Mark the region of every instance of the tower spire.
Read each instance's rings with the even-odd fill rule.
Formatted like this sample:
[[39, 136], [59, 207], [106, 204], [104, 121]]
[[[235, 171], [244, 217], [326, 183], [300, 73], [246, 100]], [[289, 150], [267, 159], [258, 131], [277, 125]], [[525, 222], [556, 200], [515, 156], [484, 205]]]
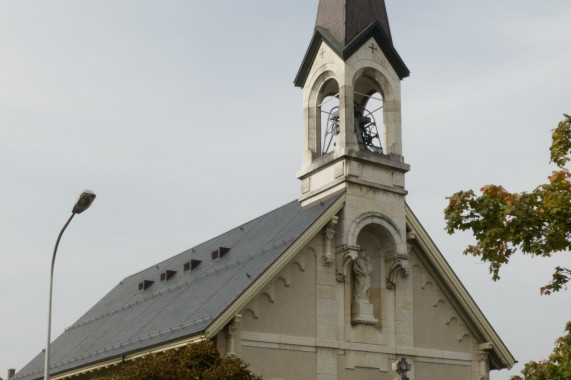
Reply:
[[318, 10], [316, 26], [321, 27], [328, 30], [346, 46], [360, 33], [373, 23], [378, 23], [387, 36], [391, 41], [391, 34], [384, 0], [320, 0]]
[[393, 45], [385, 3], [385, 0], [320, 0], [314, 34], [309, 47], [294, 81], [295, 86], [304, 87], [305, 81], [322, 42], [326, 43], [334, 52], [346, 62], [364, 43], [373, 38], [384, 55], [401, 80], [409, 75], [409, 71]]

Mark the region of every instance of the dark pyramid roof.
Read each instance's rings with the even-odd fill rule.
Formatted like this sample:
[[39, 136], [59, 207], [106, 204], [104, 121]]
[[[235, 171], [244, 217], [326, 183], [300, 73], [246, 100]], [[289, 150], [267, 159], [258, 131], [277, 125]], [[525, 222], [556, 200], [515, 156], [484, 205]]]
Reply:
[[334, 36], [345, 44], [347, 44], [351, 41], [368, 26], [377, 21], [390, 40], [391, 36], [389, 24], [384, 0], [320, 0], [319, 5], [316, 26], [329, 30]]
[[303, 88], [312, 65], [317, 55], [320, 46], [323, 41], [340, 57], [345, 61], [372, 37], [377, 43], [399, 77], [401, 79], [409, 76], [410, 72], [393, 45], [385, 4], [383, 0], [320, 0], [319, 5], [315, 31], [302, 63], [294, 80], [295, 86]]
[[[71, 370], [111, 359], [189, 337], [200, 335], [283, 254], [318, 221], [325, 223], [321, 218], [332, 212], [337, 213], [341, 206], [340, 194], [306, 209], [302, 209], [298, 201], [294, 201], [217, 237], [124, 279], [84, 315], [53, 342], [50, 351], [52, 374]], [[13, 380], [28, 380], [43, 378], [44, 354], [40, 353], [17, 373]], [[220, 247], [231, 248], [224, 256], [217, 260], [212, 260], [212, 252]], [[184, 272], [184, 264], [192, 259], [202, 261], [194, 270]], [[160, 281], [160, 275], [168, 270], [177, 272], [167, 281]], [[154, 281], [146, 290], [139, 290], [139, 284], [145, 280]]]

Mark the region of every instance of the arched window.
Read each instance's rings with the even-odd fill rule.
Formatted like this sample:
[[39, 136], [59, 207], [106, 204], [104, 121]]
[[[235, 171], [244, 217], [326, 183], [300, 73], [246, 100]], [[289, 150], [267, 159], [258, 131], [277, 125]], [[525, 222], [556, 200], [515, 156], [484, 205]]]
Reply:
[[354, 129], [360, 150], [373, 152], [383, 154], [382, 134], [383, 118], [383, 97], [378, 83], [373, 79], [365, 75], [357, 79], [354, 85], [354, 110], [355, 116]]
[[318, 112], [318, 122], [320, 126], [320, 154], [324, 155], [332, 152], [336, 145], [336, 140], [340, 130], [339, 88], [336, 80], [330, 79], [323, 86], [319, 97]]

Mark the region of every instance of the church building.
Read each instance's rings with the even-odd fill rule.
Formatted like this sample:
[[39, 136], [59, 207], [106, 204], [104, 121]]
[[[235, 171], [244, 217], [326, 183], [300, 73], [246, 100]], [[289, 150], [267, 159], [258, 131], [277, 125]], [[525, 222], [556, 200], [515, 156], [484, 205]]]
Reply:
[[[303, 90], [303, 164], [297, 175], [302, 187], [298, 199], [123, 280], [51, 344], [51, 379], [87, 379], [143, 355], [171, 350], [202, 340], [214, 340], [222, 355], [234, 355], [249, 363], [252, 371], [267, 380], [395, 380], [486, 380], [492, 370], [511, 368], [515, 360], [406, 203], [405, 176], [410, 166], [404, 161], [401, 133], [401, 82], [410, 72], [393, 45], [384, 0], [320, 0], [314, 33], [294, 83]], [[43, 379], [44, 357], [42, 352], [14, 376], [13, 380]]]

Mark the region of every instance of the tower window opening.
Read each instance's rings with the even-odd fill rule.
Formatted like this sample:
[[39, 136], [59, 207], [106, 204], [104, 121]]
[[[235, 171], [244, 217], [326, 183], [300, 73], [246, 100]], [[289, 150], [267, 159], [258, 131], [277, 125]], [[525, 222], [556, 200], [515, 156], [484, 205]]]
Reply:
[[377, 120], [382, 122], [383, 118], [383, 101], [382, 96], [378, 91], [371, 94], [362, 93], [355, 91], [355, 97], [354, 112], [355, 116], [354, 127], [360, 150], [373, 152], [383, 154], [381, 139], [377, 125]]
[[335, 147], [337, 135], [339, 134], [340, 129], [339, 98], [339, 94], [325, 97], [323, 101], [319, 106], [319, 111], [321, 114], [321, 135], [322, 147], [321, 154], [324, 155], [333, 151]]

